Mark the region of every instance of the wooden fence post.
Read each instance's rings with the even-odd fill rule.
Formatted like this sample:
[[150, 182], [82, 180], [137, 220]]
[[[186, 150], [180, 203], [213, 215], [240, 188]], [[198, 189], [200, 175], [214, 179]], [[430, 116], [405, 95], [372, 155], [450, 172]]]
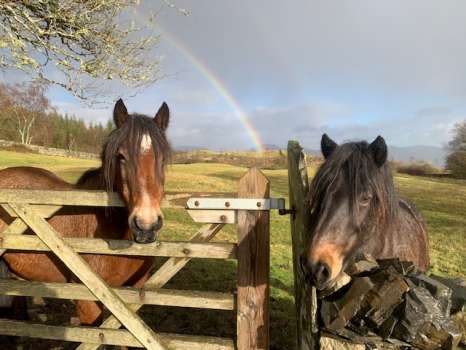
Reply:
[[[269, 222], [269, 211], [256, 211], [238, 210], [238, 247], [237, 251], [238, 267], [237, 312], [237, 350], [269, 349], [269, 273], [270, 267]], [[238, 198], [269, 198], [269, 180], [256, 168], [251, 168], [240, 180]]]
[[289, 196], [290, 208], [294, 210], [290, 218], [293, 252], [294, 281], [295, 295], [295, 303], [297, 323], [297, 350], [314, 350], [319, 349], [319, 333], [317, 321], [317, 301], [315, 288], [306, 283], [304, 274], [300, 266], [300, 257], [304, 254], [309, 242], [309, 230], [310, 226], [309, 213], [310, 211], [308, 202], [306, 199], [309, 189], [309, 184], [307, 170], [304, 153], [298, 142], [294, 141], [288, 141], [288, 162]]

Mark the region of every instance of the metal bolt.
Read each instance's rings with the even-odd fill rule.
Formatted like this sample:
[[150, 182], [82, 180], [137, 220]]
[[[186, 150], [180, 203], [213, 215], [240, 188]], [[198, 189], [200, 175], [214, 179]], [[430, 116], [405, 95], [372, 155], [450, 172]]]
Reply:
[[225, 202], [225, 207], [228, 207], [226, 208], [230, 207], [230, 202], [226, 201], [228, 202]]
[[260, 208], [262, 204], [261, 202], [257, 202], [256, 204], [258, 208]]
[[181, 251], [186, 255], [188, 255], [190, 252], [191, 251], [187, 248], [185, 248]]
[[224, 222], [227, 220], [227, 216], [225, 215], [221, 215], [220, 218], [221, 221]]
[[194, 204], [197, 208], [200, 204], [199, 201], [195, 201]]
[[104, 342], [105, 338], [104, 334], [101, 332], [99, 334], [99, 338], [101, 342]]

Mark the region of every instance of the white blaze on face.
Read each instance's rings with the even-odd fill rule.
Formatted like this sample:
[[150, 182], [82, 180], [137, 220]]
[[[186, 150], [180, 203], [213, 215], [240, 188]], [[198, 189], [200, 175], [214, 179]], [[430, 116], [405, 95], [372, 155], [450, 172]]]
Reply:
[[143, 153], [147, 152], [151, 149], [152, 145], [152, 141], [150, 135], [146, 134], [144, 134], [142, 138], [140, 146], [141, 148], [141, 152]]
[[[141, 196], [140, 201], [134, 211], [134, 214], [137, 218], [140, 224], [145, 228], [150, 226], [157, 222], [157, 218], [161, 215], [160, 211], [154, 205], [153, 200], [150, 196], [147, 190], [147, 184], [145, 179], [142, 179], [141, 184]], [[152, 147], [152, 142], [151, 138], [149, 134], [144, 134], [141, 139], [140, 148], [141, 154], [146, 154], [151, 151]]]

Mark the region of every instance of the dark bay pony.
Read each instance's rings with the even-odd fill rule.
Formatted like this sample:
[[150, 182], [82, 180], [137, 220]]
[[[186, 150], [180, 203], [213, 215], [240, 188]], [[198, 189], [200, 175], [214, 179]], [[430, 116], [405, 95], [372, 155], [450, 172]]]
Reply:
[[321, 142], [321, 148], [325, 161], [317, 172], [312, 182], [309, 196], [311, 212], [311, 240], [306, 256], [302, 258], [303, 268], [318, 289], [330, 289], [352, 258], [364, 253], [369, 254], [378, 259], [385, 258], [398, 258], [405, 261], [412, 261], [422, 272], [429, 268], [428, 239], [424, 222], [420, 215], [412, 205], [397, 195], [394, 188], [392, 175], [387, 160], [387, 146], [383, 138], [379, 136], [370, 144], [366, 142], [352, 142], [338, 145], [324, 133]]
[[[8, 168], [0, 171], [0, 188], [36, 189], [45, 190], [105, 190], [118, 192], [126, 205], [124, 208], [70, 207], [62, 208], [48, 221], [62, 236], [134, 240], [139, 243], [150, 243], [155, 241], [163, 222], [160, 206], [164, 195], [164, 178], [165, 166], [170, 156], [170, 147], [165, 134], [169, 120], [169, 108], [164, 102], [154, 118], [136, 114], [129, 115], [123, 101], [119, 100], [114, 107], [114, 120], [116, 128], [109, 136], [102, 152], [102, 168], [86, 172], [74, 187], [47, 170], [29, 167]], [[151, 258], [85, 254], [84, 258], [95, 271], [111, 286], [133, 285], [139, 287], [146, 280], [148, 271], [153, 263]], [[73, 274], [51, 253], [8, 252], [3, 257], [11, 271], [18, 276], [28, 280], [50, 282], [64, 282], [77, 281]], [[102, 305], [89, 301], [76, 301], [77, 313], [82, 324], [93, 325], [100, 319], [102, 312]], [[0, 232], [13, 220], [1, 208], [0, 213]]]

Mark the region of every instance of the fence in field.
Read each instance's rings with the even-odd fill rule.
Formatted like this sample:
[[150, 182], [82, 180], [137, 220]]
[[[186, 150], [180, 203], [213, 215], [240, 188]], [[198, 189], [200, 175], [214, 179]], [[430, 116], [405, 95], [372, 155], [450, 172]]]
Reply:
[[[96, 300], [102, 302], [112, 314], [101, 324], [100, 328], [53, 326], [0, 319], [0, 334], [7, 335], [80, 342], [79, 350], [97, 349], [102, 344], [139, 347], [150, 349], [196, 349], [209, 350], [236, 349], [240, 350], [269, 349], [269, 210], [284, 208], [284, 200], [269, 198], [269, 181], [258, 169], [251, 169], [240, 179], [238, 194], [236, 198], [200, 197], [191, 199], [189, 194], [169, 194], [161, 207], [186, 209], [194, 221], [206, 224], [186, 242], [161, 242], [157, 244], [139, 244], [127, 241], [77, 238], [63, 238], [48, 224], [47, 219], [63, 206], [123, 206], [117, 194], [102, 192], [80, 191], [56, 191], [0, 190], [0, 204], [13, 220], [0, 237], [0, 254], [7, 250], [52, 251], [83, 283], [50, 283], [13, 280], [0, 280], [0, 294], [44, 297], [49, 298]], [[163, 305], [237, 311], [237, 341], [225, 338], [172, 334], [161, 334], [148, 327], [136, 312], [143, 304]], [[89, 266], [78, 253], [110, 254], [170, 257], [167, 261], [151, 276], [142, 289], [130, 288], [110, 288]], [[193, 258], [237, 259], [237, 294], [174, 290], [161, 288]], [[237, 225], [238, 243], [209, 243], [226, 224]], [[36, 235], [23, 235], [30, 228]], [[176, 204], [184, 199], [189, 198], [185, 205]]]

